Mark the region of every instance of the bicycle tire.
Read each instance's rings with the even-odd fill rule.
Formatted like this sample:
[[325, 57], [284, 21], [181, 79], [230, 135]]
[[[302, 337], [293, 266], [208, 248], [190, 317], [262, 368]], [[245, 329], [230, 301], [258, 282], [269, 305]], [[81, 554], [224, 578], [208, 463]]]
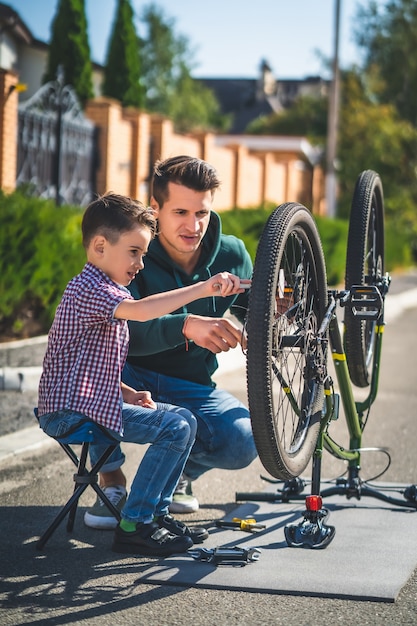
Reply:
[[320, 238], [312, 215], [304, 206], [296, 203], [286, 203], [275, 209], [268, 219], [260, 239], [255, 260], [247, 316], [247, 381], [248, 401], [255, 443], [262, 465], [275, 478], [286, 480], [299, 476], [308, 464], [315, 449], [323, 406], [325, 359], [323, 344], [314, 340], [323, 319], [327, 300], [327, 288], [325, 264]]
[[[365, 170], [359, 176], [356, 182], [351, 209], [347, 246], [345, 280], [345, 287], [348, 291], [353, 285], [380, 285], [384, 272], [384, 207], [382, 183], [378, 174], [371, 170]], [[369, 386], [372, 372], [375, 353], [374, 349], [376, 337], [375, 328], [379, 320], [362, 320], [355, 317], [351, 309], [347, 306], [344, 313], [344, 345], [350, 378], [354, 385], [361, 388]]]

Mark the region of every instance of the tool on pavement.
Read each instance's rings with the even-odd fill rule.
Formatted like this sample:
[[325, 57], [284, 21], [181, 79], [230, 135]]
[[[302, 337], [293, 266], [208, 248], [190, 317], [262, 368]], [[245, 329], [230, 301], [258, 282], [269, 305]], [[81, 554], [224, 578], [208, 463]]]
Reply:
[[267, 525], [257, 523], [255, 518], [250, 518], [242, 519], [234, 517], [232, 521], [228, 521], [220, 520], [216, 521], [216, 526], [222, 528], [237, 528], [244, 531], [249, 532], [253, 532], [259, 530], [265, 529]]
[[219, 547], [212, 549], [201, 548], [188, 550], [186, 554], [190, 555], [196, 560], [205, 561], [217, 565], [245, 565], [250, 562], [257, 561], [259, 558], [261, 551], [257, 548], [240, 548], [236, 546], [232, 548], [225, 548]]

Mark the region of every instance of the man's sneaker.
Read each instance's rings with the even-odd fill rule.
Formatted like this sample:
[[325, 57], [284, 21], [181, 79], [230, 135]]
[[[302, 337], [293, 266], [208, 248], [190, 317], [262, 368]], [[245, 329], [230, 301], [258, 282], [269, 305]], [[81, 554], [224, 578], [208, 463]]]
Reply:
[[174, 492], [172, 501], [169, 507], [169, 511], [172, 513], [191, 513], [197, 511], [199, 508], [199, 503], [196, 497], [192, 495], [191, 480], [183, 473]]
[[189, 527], [185, 524], [175, 519], [170, 515], [164, 515], [156, 518], [155, 520], [161, 528], [164, 528], [172, 534], [182, 537], [183, 536], [191, 537], [193, 543], [201, 543], [208, 538], [209, 534], [206, 528], [202, 527]]
[[[101, 499], [98, 497], [93, 507], [87, 510], [84, 516], [84, 523], [91, 528], [106, 530], [112, 530], [117, 527], [118, 521], [113, 515]], [[104, 493], [120, 512], [126, 501], [127, 494], [126, 489], [122, 486], [109, 486], [103, 488]]]
[[127, 532], [121, 529], [118, 524], [115, 533], [112, 548], [114, 552], [129, 554], [137, 554], [147, 556], [163, 557], [178, 553], [186, 552], [193, 544], [192, 538], [186, 535], [180, 536], [172, 534], [166, 529], [159, 526], [156, 522], [145, 524], [139, 522], [136, 526], [136, 530], [132, 532]]

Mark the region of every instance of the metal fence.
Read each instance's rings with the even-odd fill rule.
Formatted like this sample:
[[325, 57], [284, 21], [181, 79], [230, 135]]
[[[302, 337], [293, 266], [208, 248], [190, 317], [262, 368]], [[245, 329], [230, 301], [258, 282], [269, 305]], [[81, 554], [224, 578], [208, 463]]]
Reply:
[[57, 79], [42, 86], [34, 96], [19, 106], [18, 115], [18, 144], [17, 187], [27, 186], [34, 195], [46, 198], [53, 198], [58, 205], [69, 204], [84, 206], [89, 203], [95, 193], [95, 175], [97, 167], [97, 130], [93, 123], [85, 117], [72, 86], [63, 84], [62, 74]]

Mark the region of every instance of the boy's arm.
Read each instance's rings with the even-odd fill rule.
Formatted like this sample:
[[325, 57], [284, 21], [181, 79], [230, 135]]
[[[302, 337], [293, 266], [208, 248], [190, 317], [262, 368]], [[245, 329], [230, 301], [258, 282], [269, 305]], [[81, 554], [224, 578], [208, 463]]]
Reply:
[[137, 301], [128, 299], [122, 301], [115, 310], [114, 315], [116, 318], [141, 322], [150, 320], [165, 315], [186, 305], [195, 300], [202, 298], [213, 296], [220, 296], [224, 297], [241, 293], [245, 290], [240, 287], [240, 278], [227, 272], [221, 272], [207, 280], [190, 286], [184, 287], [170, 291], [152, 295]]

